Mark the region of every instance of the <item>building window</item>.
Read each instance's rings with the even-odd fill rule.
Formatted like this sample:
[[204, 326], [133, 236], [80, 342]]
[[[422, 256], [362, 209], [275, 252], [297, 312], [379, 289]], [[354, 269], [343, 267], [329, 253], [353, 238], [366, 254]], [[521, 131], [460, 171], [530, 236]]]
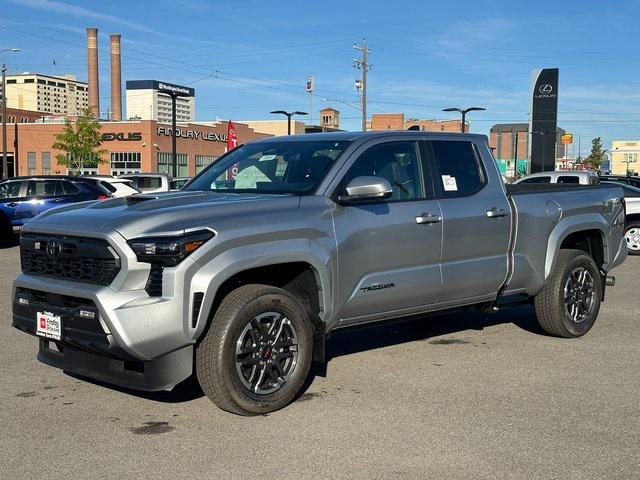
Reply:
[[47, 175], [51, 174], [51, 153], [49, 152], [42, 152], [42, 173], [43, 175]]
[[[166, 152], [159, 152], [157, 155], [157, 172], [167, 173], [173, 176], [172, 159], [172, 153]], [[177, 177], [183, 177], [188, 176], [188, 158], [187, 154], [177, 153]]]
[[27, 152], [27, 163], [28, 175], [35, 175], [36, 173], [36, 152]]
[[196, 155], [195, 158], [195, 173], [197, 174], [200, 172], [207, 166], [214, 162], [217, 158], [217, 157], [212, 156]]
[[111, 155], [111, 171], [112, 175], [121, 175], [131, 173], [139, 173], [141, 170], [141, 156], [140, 152], [113, 152]]
[[24, 79], [24, 82], [22, 82], [26, 84], [29, 83], [34, 83], [34, 79], [32, 78], [27, 78], [29, 79]]

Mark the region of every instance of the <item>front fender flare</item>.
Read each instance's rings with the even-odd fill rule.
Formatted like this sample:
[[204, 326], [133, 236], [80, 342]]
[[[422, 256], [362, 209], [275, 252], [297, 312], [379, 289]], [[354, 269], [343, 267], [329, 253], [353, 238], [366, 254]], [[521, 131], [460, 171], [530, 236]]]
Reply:
[[225, 251], [204, 264], [192, 280], [191, 292], [205, 292], [199, 317], [193, 337], [197, 339], [205, 332], [217, 292], [224, 283], [235, 275], [254, 268], [296, 262], [304, 262], [309, 264], [314, 270], [321, 289], [320, 301], [321, 315], [321, 320], [326, 323], [326, 319], [330, 317], [332, 308], [331, 301], [332, 283], [331, 272], [333, 268], [331, 254], [317, 246], [309, 248], [315, 244], [306, 239], [290, 239], [266, 244], [239, 246]]

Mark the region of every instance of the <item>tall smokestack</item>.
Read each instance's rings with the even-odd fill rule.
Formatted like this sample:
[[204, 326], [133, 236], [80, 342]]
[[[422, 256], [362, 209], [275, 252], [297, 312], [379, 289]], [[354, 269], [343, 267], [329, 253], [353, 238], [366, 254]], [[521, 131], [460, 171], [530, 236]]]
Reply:
[[97, 28], [86, 28], [87, 36], [88, 74], [88, 104], [91, 109], [94, 116], [100, 118], [99, 89], [98, 58], [98, 32]]
[[110, 34], [110, 48], [111, 70], [111, 102], [112, 120], [118, 121], [122, 120], [121, 78], [121, 34]]

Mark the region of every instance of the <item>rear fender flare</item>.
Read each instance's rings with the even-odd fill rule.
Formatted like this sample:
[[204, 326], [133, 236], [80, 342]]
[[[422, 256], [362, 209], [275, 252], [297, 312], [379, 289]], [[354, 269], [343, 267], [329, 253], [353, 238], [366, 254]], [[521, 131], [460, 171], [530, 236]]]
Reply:
[[611, 234], [611, 226], [602, 216], [595, 214], [581, 214], [562, 219], [552, 231], [549, 237], [547, 247], [544, 270], [544, 279], [546, 280], [555, 267], [560, 248], [564, 240], [570, 235], [577, 232], [589, 230], [596, 230], [602, 235], [602, 243], [604, 250], [603, 255], [605, 266], [609, 260], [608, 247], [606, 240], [607, 234]]

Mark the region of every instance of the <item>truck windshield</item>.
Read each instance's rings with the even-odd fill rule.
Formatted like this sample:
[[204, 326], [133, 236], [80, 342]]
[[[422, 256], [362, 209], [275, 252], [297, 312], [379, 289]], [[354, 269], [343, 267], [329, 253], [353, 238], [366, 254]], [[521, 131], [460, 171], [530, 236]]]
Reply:
[[191, 191], [221, 191], [237, 193], [287, 193], [301, 195], [312, 193], [317, 187], [329, 169], [348, 145], [349, 141], [279, 141], [273, 141], [252, 143], [239, 147], [210, 166], [182, 190]]

